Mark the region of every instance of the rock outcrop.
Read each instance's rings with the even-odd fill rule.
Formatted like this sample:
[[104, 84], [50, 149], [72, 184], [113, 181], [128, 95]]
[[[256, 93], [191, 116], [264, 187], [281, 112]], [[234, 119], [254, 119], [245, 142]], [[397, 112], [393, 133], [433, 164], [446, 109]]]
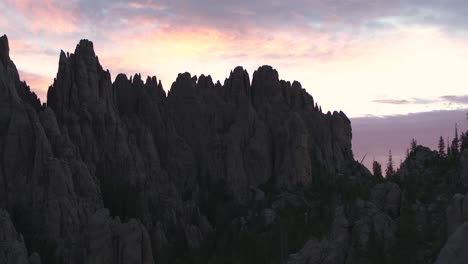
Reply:
[[278, 72], [270, 66], [259, 67], [252, 77], [241, 67], [236, 67], [222, 84], [205, 75], [179, 74], [167, 94], [156, 77], [117, 75], [113, 83], [110, 73], [102, 67], [89, 40], [81, 40], [73, 53], [60, 52], [58, 73], [47, 94], [47, 104], [42, 105], [37, 97], [20, 78], [14, 63], [10, 60], [8, 39], [4, 36], [0, 40], [0, 263], [120, 263], [125, 264], [188, 263], [377, 263], [383, 259], [388, 262], [430, 263], [434, 261], [447, 236], [451, 236], [439, 256], [438, 264], [454, 260], [465, 242], [468, 206], [467, 195], [457, 194], [451, 201], [453, 186], [466, 179], [465, 153], [453, 174], [459, 173], [458, 181], [448, 182], [445, 170], [438, 167], [441, 156], [427, 148], [417, 147], [409, 156], [393, 179], [374, 179], [364, 167], [354, 160], [351, 145], [351, 123], [343, 112], [323, 113], [321, 108], [299, 83], [280, 80]]
[[31, 256], [28, 256], [28, 252], [26, 248], [23, 236], [16, 231], [14, 227], [9, 215], [6, 211], [0, 209], [0, 263], [11, 264], [41, 264], [40, 256], [36, 253], [31, 254]]
[[91, 41], [81, 40], [73, 53], [60, 52], [58, 73], [47, 95], [47, 104], [43, 105], [25, 82], [21, 81], [14, 63], [10, 60], [8, 39], [4, 35], [0, 40], [0, 263], [120, 263], [124, 264], [181, 263], [429, 263], [464, 263], [467, 234], [468, 207], [466, 150], [449, 158], [421, 146], [415, 146], [394, 177], [387, 179], [374, 179], [365, 167], [354, 160], [351, 145], [351, 123], [343, 112], [323, 113], [321, 108], [299, 83], [280, 80], [278, 72], [270, 66], [259, 67], [251, 78], [243, 67], [236, 67], [223, 82], [214, 82], [210, 76], [193, 76], [189, 73], [180, 73], [167, 94], [156, 77], [117, 75], [113, 83], [110, 73], [101, 66]]
[[[129, 78], [120, 73], [112, 84], [110, 73], [101, 66], [90, 41], [81, 40], [73, 54], [60, 52], [58, 74], [47, 94], [48, 102], [43, 106], [25, 82], [21, 82], [15, 66], [9, 57], [8, 41], [5, 35], [0, 42], [0, 143], [1, 148], [0, 207], [11, 213], [13, 222], [25, 239], [24, 257], [29, 252], [38, 252], [45, 263], [151, 263], [155, 260], [168, 260], [179, 252], [199, 249], [215, 231], [220, 232], [235, 216], [231, 213], [248, 205], [254, 198], [251, 190], [267, 185], [286, 190], [308, 185], [322, 177], [335, 177], [346, 174], [347, 166], [354, 163], [351, 148], [351, 129], [349, 120], [342, 112], [322, 114], [314, 101], [299, 84], [280, 81], [276, 70], [269, 66], [260, 67], [254, 74], [252, 85], [247, 71], [240, 67], [235, 68], [224, 82], [214, 84], [210, 76], [192, 76], [188, 73], [180, 74], [167, 95], [156, 77], [148, 77], [144, 82], [139, 73]], [[275, 210], [264, 210], [265, 221], [271, 225], [275, 220]]]
[[371, 201], [381, 210], [393, 218], [399, 217], [401, 204], [401, 191], [400, 187], [396, 184], [391, 182], [387, 182], [385, 183], [380, 183], [373, 187], [371, 191]]
[[466, 263], [468, 256], [468, 251], [466, 250], [468, 242], [468, 222], [466, 222], [457, 228], [449, 238], [445, 245], [442, 249], [435, 263], [433, 264], [459, 264]]
[[[0, 158], [0, 207], [9, 212], [9, 215], [2, 210], [2, 226], [5, 230], [3, 239], [8, 242], [4, 251], [8, 263], [37, 263], [41, 260], [45, 263], [84, 263], [89, 256], [86, 249], [91, 240], [82, 232], [98, 209], [104, 207], [99, 181], [92, 168], [85, 163], [83, 152], [71, 140], [73, 128], [64, 127], [57, 119], [54, 111], [51, 107], [43, 108], [24, 82], [20, 82], [16, 67], [10, 59], [7, 39], [4, 35], [0, 40]], [[142, 239], [149, 236], [146, 229], [131, 222], [127, 224], [115, 224], [115, 235], [123, 245], [121, 250], [115, 250], [113, 255], [117, 263], [152, 263], [149, 239]], [[134, 247], [145, 249], [133, 253], [134, 248], [124, 249], [129, 242]], [[115, 252], [131, 251], [129, 257]], [[140, 237], [136, 237], [136, 229], [140, 230]], [[107, 241], [111, 247], [114, 239]], [[12, 227], [14, 222], [16, 231]]]

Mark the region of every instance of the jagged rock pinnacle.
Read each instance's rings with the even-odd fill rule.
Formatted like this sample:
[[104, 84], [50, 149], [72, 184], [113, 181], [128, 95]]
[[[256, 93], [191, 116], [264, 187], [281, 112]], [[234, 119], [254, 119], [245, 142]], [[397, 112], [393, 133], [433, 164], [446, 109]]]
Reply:
[[0, 60], [2, 64], [6, 67], [10, 59], [9, 54], [9, 44], [8, 39], [6, 35], [2, 35], [4, 36], [0, 37]]

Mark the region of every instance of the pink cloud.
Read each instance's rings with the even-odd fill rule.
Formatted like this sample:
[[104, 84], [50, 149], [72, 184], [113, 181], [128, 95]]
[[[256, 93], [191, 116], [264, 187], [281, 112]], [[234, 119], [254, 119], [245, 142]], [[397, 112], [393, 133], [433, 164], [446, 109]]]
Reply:
[[15, 9], [17, 13], [22, 15], [23, 19], [27, 20], [29, 26], [29, 30], [35, 33], [45, 32], [50, 33], [69, 33], [76, 32], [80, 29], [77, 24], [77, 18], [75, 12], [76, 6], [74, 1], [66, 1], [46, 0], [42, 1], [28, 0], [5, 0], [7, 5], [11, 8]]

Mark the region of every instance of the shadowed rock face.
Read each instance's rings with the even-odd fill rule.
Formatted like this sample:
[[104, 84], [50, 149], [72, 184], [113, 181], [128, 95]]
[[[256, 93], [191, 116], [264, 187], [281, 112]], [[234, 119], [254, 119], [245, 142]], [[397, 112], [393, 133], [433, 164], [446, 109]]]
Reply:
[[[279, 190], [290, 190], [309, 185], [323, 175], [333, 178], [348, 174], [354, 162], [351, 149], [351, 127], [348, 118], [341, 112], [323, 114], [310, 95], [296, 82], [280, 81], [276, 70], [269, 66], [262, 66], [253, 75], [252, 85], [247, 71], [240, 67], [235, 68], [224, 82], [214, 84], [210, 76], [192, 76], [188, 73], [180, 74], [167, 95], [156, 77], [148, 77], [144, 82], [139, 74], [129, 78], [120, 73], [112, 84], [109, 72], [104, 70], [94, 52], [93, 42], [81, 40], [73, 54], [60, 53], [58, 74], [48, 92], [47, 106], [42, 107], [37, 97], [19, 77], [15, 66], [9, 57], [8, 41], [5, 35], [0, 40], [0, 207], [9, 211], [16, 230], [24, 235], [25, 249], [21, 239], [14, 243], [17, 252], [33, 264], [41, 256], [43, 263], [151, 263], [201, 246], [211, 234], [233, 219], [236, 208], [248, 207], [254, 197], [252, 190], [267, 185]], [[39, 252], [28, 260], [28, 252]]]

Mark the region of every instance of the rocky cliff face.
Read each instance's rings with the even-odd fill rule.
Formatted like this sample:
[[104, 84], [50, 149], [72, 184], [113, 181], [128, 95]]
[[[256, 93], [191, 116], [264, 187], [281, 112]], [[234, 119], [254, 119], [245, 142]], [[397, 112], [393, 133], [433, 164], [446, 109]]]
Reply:
[[57, 76], [49, 90], [47, 105], [42, 106], [36, 96], [19, 77], [15, 66], [9, 57], [8, 41], [5, 35], [0, 40], [0, 206], [5, 210], [2, 217], [8, 223], [0, 227], [1, 240], [8, 241], [9, 248], [0, 248], [1, 257], [10, 263], [64, 263], [151, 263], [155, 261], [172, 263], [175, 257], [200, 248], [242, 215], [255, 199], [261, 200], [273, 190], [280, 193], [311, 185], [325, 177], [336, 178], [349, 173], [349, 167], [354, 164], [351, 148], [351, 127], [346, 115], [337, 112], [324, 114], [298, 82], [279, 81], [278, 73], [270, 66], [262, 66], [254, 73], [252, 83], [247, 72], [238, 66], [222, 84], [213, 82], [210, 76], [192, 76], [188, 73], [180, 74], [167, 95], [156, 77], [148, 77], [144, 82], [139, 74], [129, 78], [121, 73], [112, 84], [110, 74], [101, 66], [90, 41], [81, 40], [73, 54], [61, 52]]
[[[93, 248], [87, 230], [92, 228], [92, 220], [103, 216], [97, 211], [104, 206], [99, 181], [91, 167], [87, 165], [81, 151], [72, 141], [68, 129], [58, 122], [53, 109], [49, 107], [43, 109], [34, 94], [30, 92], [26, 85], [20, 81], [14, 64], [9, 58], [7, 37], [3, 36], [1, 40], [0, 89], [0, 125], [1, 158], [0, 167], [0, 205], [9, 212], [12, 222], [24, 239], [20, 238], [19, 243], [24, 243], [30, 252], [38, 252], [44, 263], [84, 263], [86, 259], [93, 255]], [[150, 249], [150, 241], [134, 237], [135, 233], [124, 230], [139, 224], [135, 223], [123, 224], [114, 220], [111, 230], [120, 242], [132, 239], [143, 248]], [[114, 249], [114, 253], [128, 251], [130, 255], [146, 254], [144, 250], [136, 251], [129, 249]], [[13, 234], [11, 225], [7, 224], [0, 227], [7, 234]], [[141, 236], [149, 237], [146, 230], [140, 223]], [[8, 263], [24, 263], [19, 260], [10, 260], [7, 255]], [[119, 258], [123, 255], [111, 254], [115, 258]], [[38, 257], [36, 253], [32, 258], [37, 262]], [[100, 219], [105, 223], [111, 220]], [[115, 245], [111, 242], [108, 246]]]

